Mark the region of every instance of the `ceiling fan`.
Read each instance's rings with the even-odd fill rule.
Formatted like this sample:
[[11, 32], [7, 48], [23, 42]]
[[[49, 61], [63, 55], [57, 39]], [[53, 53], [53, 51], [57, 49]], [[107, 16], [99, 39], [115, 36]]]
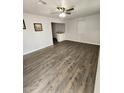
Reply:
[[70, 15], [72, 13], [70, 12], [74, 10], [74, 8], [73, 7], [68, 9], [67, 9], [63, 7], [56, 7], [58, 11], [56, 12], [52, 12], [55, 13], [59, 13], [59, 17], [63, 18], [67, 16], [65, 15]]
[[[66, 7], [59, 6], [57, 7], [55, 8], [57, 8], [57, 12], [53, 12], [50, 14], [54, 14], [59, 13], [59, 17], [63, 18], [67, 16], [65, 15], [70, 15], [72, 13], [70, 12], [74, 10], [74, 8], [73, 7], [68, 9], [64, 8]], [[46, 2], [42, 0], [38, 0], [38, 3], [41, 4], [46, 5], [47, 3]]]

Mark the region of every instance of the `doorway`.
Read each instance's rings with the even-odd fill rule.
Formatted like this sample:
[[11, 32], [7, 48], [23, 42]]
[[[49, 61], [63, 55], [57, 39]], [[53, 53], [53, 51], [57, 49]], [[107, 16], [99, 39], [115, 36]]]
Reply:
[[52, 29], [53, 42], [54, 45], [58, 43], [59, 42], [58, 37], [58, 35], [57, 34], [66, 32], [65, 31], [65, 24], [63, 23], [53, 23], [52, 21], [51, 25]]

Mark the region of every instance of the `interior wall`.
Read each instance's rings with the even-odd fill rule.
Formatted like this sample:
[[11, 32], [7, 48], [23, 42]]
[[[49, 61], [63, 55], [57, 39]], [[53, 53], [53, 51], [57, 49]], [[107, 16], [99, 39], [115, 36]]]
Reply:
[[[37, 15], [30, 14], [26, 13], [24, 13], [23, 17], [25, 22], [26, 28], [27, 29], [23, 30], [23, 54], [27, 54], [29, 53], [37, 50], [48, 46], [53, 45], [52, 35], [51, 22], [61, 23], [65, 23], [61, 20], [53, 18], [49, 18]], [[43, 29], [43, 31], [37, 32], [35, 32], [34, 28], [34, 24], [32, 23], [42, 23]]]
[[56, 33], [59, 32], [61, 33], [62, 31], [62, 33], [65, 32], [65, 24], [59, 23], [52, 23], [52, 27], [53, 37], [56, 38], [57, 37]]
[[95, 44], [99, 45], [100, 43], [100, 13], [96, 13], [98, 14], [89, 15], [91, 16], [82, 17], [71, 20], [66, 21], [66, 29], [65, 33], [66, 31], [65, 36], [66, 38], [64, 39], [69, 40], [81, 42]]

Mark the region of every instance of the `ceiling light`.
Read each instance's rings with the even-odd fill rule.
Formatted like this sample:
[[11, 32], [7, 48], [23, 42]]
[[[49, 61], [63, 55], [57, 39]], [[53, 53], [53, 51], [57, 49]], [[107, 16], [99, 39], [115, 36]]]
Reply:
[[63, 13], [61, 13], [60, 12], [59, 17], [63, 18], [67, 16], [66, 15], [63, 11]]

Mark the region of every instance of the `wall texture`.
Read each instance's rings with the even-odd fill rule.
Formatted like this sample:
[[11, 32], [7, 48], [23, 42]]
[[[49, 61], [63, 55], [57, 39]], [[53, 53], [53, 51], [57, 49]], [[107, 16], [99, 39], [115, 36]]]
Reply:
[[75, 41], [87, 43], [95, 44], [99, 45], [100, 43], [100, 14], [98, 13], [96, 14], [95, 14], [88, 16], [84, 17], [71, 20], [68, 20], [66, 23], [66, 29], [65, 33], [66, 32], [65, 34], [66, 38], [64, 39]]
[[[23, 17], [25, 21], [26, 26], [26, 30], [23, 30], [23, 54], [26, 54], [37, 50], [51, 45], [53, 44], [52, 37], [52, 35], [51, 22], [62, 23], [64, 22], [58, 19], [49, 18], [36, 15], [25, 13], [24, 13]], [[43, 29], [43, 31], [37, 32], [35, 32], [34, 28], [34, 24], [32, 23], [42, 23]]]

